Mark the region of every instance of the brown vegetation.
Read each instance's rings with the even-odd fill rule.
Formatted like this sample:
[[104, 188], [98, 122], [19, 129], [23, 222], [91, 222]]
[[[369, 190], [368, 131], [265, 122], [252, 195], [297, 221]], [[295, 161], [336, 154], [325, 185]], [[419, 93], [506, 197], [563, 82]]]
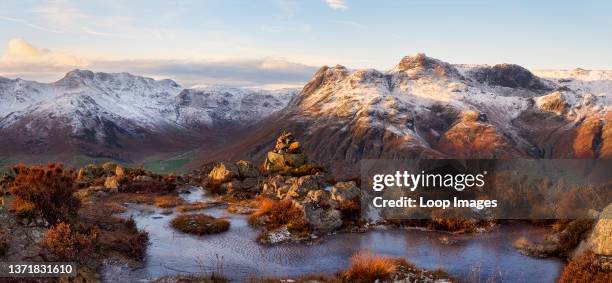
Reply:
[[396, 271], [397, 266], [396, 265], [397, 261], [392, 258], [373, 255], [371, 252], [358, 252], [351, 257], [351, 265], [343, 274], [344, 279], [349, 282], [374, 282], [378, 280], [386, 281], [391, 279], [392, 274]]
[[227, 220], [215, 218], [211, 216], [203, 214], [184, 214], [178, 216], [171, 221], [171, 226], [178, 230], [183, 232], [192, 234], [201, 235], [217, 233], [223, 232], [229, 230], [230, 224]]
[[96, 250], [96, 245], [99, 232], [94, 228], [87, 228], [79, 226], [75, 226], [60, 222], [51, 227], [47, 232], [42, 240], [41, 245], [43, 255], [47, 260], [56, 261], [70, 261], [81, 260], [88, 256]]
[[608, 265], [608, 270], [604, 270], [604, 267], [597, 255], [590, 251], [588, 251], [583, 255], [571, 261], [567, 264], [557, 282], [564, 283], [584, 282], [603, 283], [612, 282], [612, 271]]
[[0, 225], [0, 257], [4, 256], [8, 252], [10, 239], [9, 238], [7, 231]]
[[59, 222], [69, 222], [75, 219], [80, 204], [79, 200], [72, 195], [76, 189], [74, 183], [75, 175], [73, 171], [64, 170], [63, 165], [50, 163], [47, 167], [39, 166], [28, 167], [23, 165], [19, 165], [14, 168], [16, 175], [15, 179], [11, 184], [9, 188], [10, 193], [15, 197], [12, 208], [16, 215], [21, 218], [30, 222], [40, 216], [49, 224], [53, 225]]
[[259, 200], [259, 208], [253, 213], [252, 213], [249, 219], [249, 223], [254, 226], [262, 226], [269, 230], [280, 228], [282, 226], [286, 225], [290, 233], [297, 234], [305, 234], [309, 233], [310, 229], [309, 225], [304, 219], [302, 210], [293, 203], [291, 199], [275, 200], [261, 197]]

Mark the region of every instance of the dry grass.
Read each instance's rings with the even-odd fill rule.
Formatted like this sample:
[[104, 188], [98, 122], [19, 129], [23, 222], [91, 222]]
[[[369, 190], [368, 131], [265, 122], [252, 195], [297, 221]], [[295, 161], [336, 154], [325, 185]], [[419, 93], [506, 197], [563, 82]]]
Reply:
[[230, 282], [230, 280], [220, 275], [214, 274], [209, 275], [204, 275], [200, 276], [196, 275], [184, 275], [166, 276], [159, 278], [152, 282], [157, 283], [223, 283]]
[[180, 215], [171, 221], [171, 226], [180, 231], [191, 234], [201, 235], [217, 233], [223, 232], [229, 230], [230, 224], [227, 220], [223, 219], [218, 219], [208, 215], [202, 214], [183, 214], [185, 215]]
[[603, 270], [601, 265], [598, 262], [597, 256], [592, 252], [590, 251], [572, 261], [567, 264], [557, 282], [564, 283], [582, 282], [605, 283], [612, 282], [612, 272]]
[[276, 229], [286, 225], [288, 229], [292, 234], [301, 235], [307, 234], [311, 231], [308, 223], [304, 220], [302, 211], [294, 204], [292, 200], [287, 199], [281, 200], [275, 200], [267, 198], [259, 198], [259, 208], [253, 213], [252, 213], [249, 219], [249, 223], [254, 226], [262, 226], [269, 230]]
[[377, 280], [390, 280], [392, 275], [396, 271], [397, 265], [397, 261], [393, 258], [378, 256], [366, 251], [362, 251], [353, 255], [351, 259], [351, 265], [343, 274], [343, 278], [349, 282], [373, 282]]
[[161, 196], [155, 197], [154, 202], [155, 206], [156, 206], [160, 208], [172, 208], [183, 204], [184, 200], [180, 197], [177, 195], [165, 195]]

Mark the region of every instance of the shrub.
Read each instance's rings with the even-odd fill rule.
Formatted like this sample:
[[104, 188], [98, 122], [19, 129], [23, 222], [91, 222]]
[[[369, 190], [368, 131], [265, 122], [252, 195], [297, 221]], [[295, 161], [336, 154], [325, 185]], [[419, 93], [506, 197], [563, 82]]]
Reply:
[[51, 227], [44, 236], [41, 243], [41, 247], [48, 260], [61, 261], [73, 261], [84, 258], [94, 252], [97, 244], [98, 232], [95, 228], [88, 228], [72, 226], [72, 225], [61, 222]]
[[8, 252], [9, 246], [9, 237], [7, 232], [1, 225], [0, 227], [0, 257], [4, 256]]
[[65, 170], [61, 164], [56, 164], [50, 163], [47, 167], [39, 166], [27, 167], [23, 165], [19, 165], [14, 168], [16, 176], [9, 189], [10, 193], [15, 197], [15, 201], [13, 205], [13, 209], [18, 216], [24, 217], [28, 220], [35, 220], [35, 217], [40, 216], [51, 225], [61, 222], [69, 222], [75, 218], [80, 204], [79, 200], [72, 195], [76, 189], [74, 182], [75, 176], [74, 172]]
[[223, 232], [229, 230], [230, 224], [227, 220], [223, 219], [218, 219], [208, 215], [202, 214], [183, 214], [185, 215], [180, 215], [171, 221], [171, 226], [178, 230], [183, 232], [192, 234], [201, 235], [217, 233]]
[[567, 264], [559, 278], [558, 282], [562, 283], [569, 282], [584, 282], [603, 283], [612, 282], [612, 272], [603, 270], [602, 266], [598, 262], [597, 256], [593, 252], [589, 251], [583, 255], [571, 261]]
[[373, 255], [371, 252], [365, 252], [361, 251], [353, 255], [351, 259], [351, 265], [343, 274], [344, 279], [350, 282], [374, 282], [378, 280], [384, 281], [386, 280], [390, 280], [392, 275], [396, 270], [396, 260], [392, 258]]
[[308, 233], [310, 230], [308, 223], [304, 219], [302, 210], [294, 204], [292, 200], [288, 199], [278, 200], [274, 200], [267, 198], [260, 198], [259, 201], [260, 201], [258, 209], [250, 216], [249, 223], [254, 226], [260, 225], [270, 230], [278, 228], [282, 226], [287, 225], [288, 230], [293, 233]]

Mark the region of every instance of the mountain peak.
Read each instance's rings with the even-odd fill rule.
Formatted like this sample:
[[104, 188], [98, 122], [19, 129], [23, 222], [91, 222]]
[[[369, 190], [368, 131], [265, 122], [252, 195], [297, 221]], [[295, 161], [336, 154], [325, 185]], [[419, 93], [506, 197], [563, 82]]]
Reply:
[[403, 57], [394, 70], [401, 72], [408, 73], [411, 78], [418, 78], [423, 76], [434, 75], [441, 77], [460, 77], [460, 75], [456, 68], [450, 64], [437, 59], [426, 56], [424, 53], [416, 53], [418, 54]]
[[64, 78], [74, 78], [89, 79], [93, 79], [94, 75], [95, 75], [93, 71], [88, 70], [74, 69], [66, 74]]

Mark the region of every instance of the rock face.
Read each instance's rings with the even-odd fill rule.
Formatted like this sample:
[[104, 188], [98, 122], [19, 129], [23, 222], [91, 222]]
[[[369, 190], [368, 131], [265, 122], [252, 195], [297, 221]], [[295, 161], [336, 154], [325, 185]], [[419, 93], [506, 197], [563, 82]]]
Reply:
[[591, 249], [594, 253], [607, 256], [612, 256], [612, 204], [609, 204], [599, 215], [599, 219], [596, 224], [590, 236], [587, 241], [587, 247]]

